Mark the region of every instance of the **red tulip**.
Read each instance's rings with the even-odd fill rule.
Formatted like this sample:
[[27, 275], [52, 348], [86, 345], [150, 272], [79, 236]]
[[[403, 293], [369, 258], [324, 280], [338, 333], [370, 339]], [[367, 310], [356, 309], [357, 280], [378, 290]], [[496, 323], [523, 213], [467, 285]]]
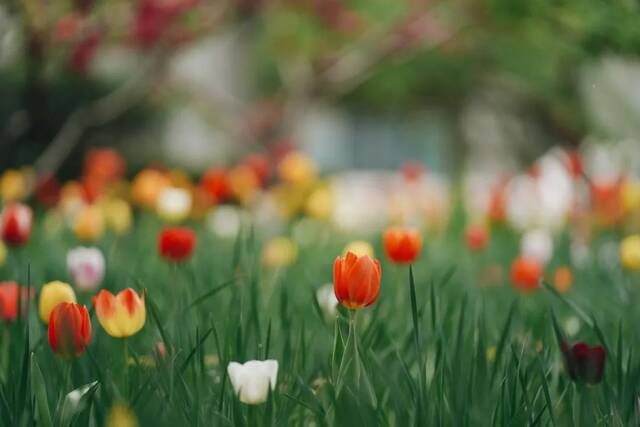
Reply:
[[31, 293], [27, 287], [21, 287], [15, 282], [0, 282], [0, 317], [5, 321], [14, 321], [17, 317], [19, 306], [26, 307], [27, 298], [35, 296], [33, 289], [31, 289]]
[[223, 202], [231, 196], [231, 188], [228, 176], [226, 171], [222, 169], [209, 169], [202, 177], [200, 183], [200, 187], [204, 189], [211, 198], [217, 203]]
[[346, 256], [341, 256], [336, 259], [334, 263], [334, 290], [336, 297], [341, 304], [350, 309], [361, 309], [374, 303], [379, 295], [381, 276], [381, 267], [379, 261], [366, 255], [358, 256], [351, 252], [347, 252]]
[[601, 346], [593, 346], [580, 342], [572, 346], [563, 341], [560, 344], [564, 358], [566, 370], [571, 380], [578, 382], [584, 382], [588, 384], [598, 384], [602, 379], [604, 371], [606, 356], [606, 350]]
[[158, 249], [161, 256], [167, 260], [177, 262], [184, 261], [191, 257], [196, 243], [196, 234], [191, 230], [184, 227], [173, 227], [169, 228], [166, 228], [161, 231], [158, 241]]
[[55, 206], [59, 201], [61, 193], [61, 186], [55, 175], [49, 174], [45, 174], [38, 179], [36, 185], [36, 200], [42, 205], [48, 208]]
[[91, 338], [91, 323], [88, 312], [86, 307], [77, 303], [62, 302], [55, 306], [50, 315], [48, 326], [48, 335], [49, 343], [53, 351], [65, 357], [69, 357], [78, 356], [83, 353], [90, 342]]
[[539, 283], [543, 275], [543, 270], [541, 264], [536, 259], [524, 257], [518, 257], [513, 263], [511, 269], [511, 275], [512, 285], [519, 290], [526, 293], [536, 291], [539, 287]]
[[464, 233], [467, 247], [472, 251], [477, 252], [484, 250], [488, 243], [489, 239], [489, 233], [487, 227], [481, 224], [472, 224], [467, 226]]
[[402, 264], [406, 264], [414, 262], [420, 254], [422, 247], [422, 237], [417, 230], [397, 228], [390, 228], [385, 231], [383, 238], [384, 248], [389, 259], [396, 263]]
[[33, 214], [30, 207], [21, 203], [13, 203], [6, 206], [2, 212], [1, 223], [2, 239], [8, 244], [14, 246], [19, 246], [26, 243], [30, 236], [33, 218]]

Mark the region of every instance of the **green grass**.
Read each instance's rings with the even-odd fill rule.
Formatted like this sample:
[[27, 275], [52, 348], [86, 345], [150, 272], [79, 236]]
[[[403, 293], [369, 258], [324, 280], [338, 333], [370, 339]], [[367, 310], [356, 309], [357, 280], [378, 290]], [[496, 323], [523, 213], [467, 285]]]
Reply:
[[[194, 258], [184, 265], [169, 265], [156, 254], [156, 234], [162, 224], [150, 215], [141, 215], [132, 234], [122, 237], [106, 236], [98, 243], [108, 259], [104, 288], [115, 291], [128, 287], [147, 290], [147, 320], [142, 332], [126, 340], [114, 339], [102, 331], [92, 311], [93, 341], [85, 354], [70, 363], [52, 353], [34, 303], [28, 307], [27, 318], [0, 326], [0, 424], [8, 426], [102, 426], [113, 403], [127, 401], [143, 426], [345, 425], [568, 426], [603, 425], [628, 426], [640, 423], [636, 400], [639, 390], [637, 276], [624, 275], [617, 265], [607, 265], [597, 251], [616, 236], [604, 236], [593, 244], [593, 259], [577, 270], [573, 290], [561, 295], [548, 286], [531, 295], [519, 295], [508, 283], [508, 267], [515, 254], [515, 236], [505, 230], [495, 232], [489, 249], [480, 255], [470, 254], [463, 246], [460, 227], [454, 225], [441, 236], [429, 235], [421, 258], [411, 270], [383, 261], [382, 290], [376, 303], [353, 316], [341, 308], [336, 319], [328, 319], [314, 300], [315, 289], [332, 279], [332, 263], [349, 239], [326, 226], [312, 245], [302, 247], [296, 264], [276, 271], [264, 268], [260, 262], [261, 232], [245, 229], [236, 241], [219, 240], [197, 223], [198, 245]], [[48, 280], [70, 280], [65, 269], [65, 252], [77, 244], [69, 231], [47, 236], [40, 222], [27, 247], [12, 252], [0, 275], [39, 288]], [[556, 334], [568, 335], [564, 325], [571, 316], [580, 319], [580, 331], [568, 340], [602, 344], [608, 349], [604, 380], [596, 386], [573, 384], [565, 374]], [[264, 405], [249, 407], [235, 399], [226, 371], [228, 362], [270, 358], [279, 360], [278, 386]], [[547, 272], [568, 261], [568, 238], [561, 237]], [[482, 286], [485, 266], [500, 265], [506, 272], [494, 287]], [[167, 357], [159, 357], [153, 350], [160, 340], [166, 345]], [[79, 301], [90, 307], [91, 295], [78, 293]], [[378, 237], [374, 241], [378, 257], [384, 258]]]

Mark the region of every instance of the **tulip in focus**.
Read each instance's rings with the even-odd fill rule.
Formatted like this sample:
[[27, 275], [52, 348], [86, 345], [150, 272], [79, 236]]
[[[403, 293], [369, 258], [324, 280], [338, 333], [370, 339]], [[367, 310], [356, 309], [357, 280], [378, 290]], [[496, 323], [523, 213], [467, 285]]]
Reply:
[[74, 234], [80, 241], [91, 242], [97, 241], [104, 235], [105, 223], [103, 214], [100, 208], [96, 205], [88, 205], [80, 210], [74, 221], [73, 228]]
[[267, 401], [270, 389], [271, 391], [275, 390], [277, 380], [278, 366], [277, 360], [266, 360], [264, 361], [252, 360], [242, 364], [235, 362], [230, 362], [227, 368], [227, 370], [234, 392], [241, 402], [250, 405], [256, 405], [261, 404]]
[[271, 268], [284, 267], [291, 265], [297, 260], [298, 250], [296, 243], [290, 239], [285, 237], [279, 237], [271, 240], [265, 244], [262, 254], [262, 260], [264, 265]]
[[33, 290], [29, 291], [29, 288], [20, 286], [15, 282], [0, 282], [0, 318], [5, 321], [13, 321], [17, 318], [19, 307], [23, 307], [23, 315], [29, 298], [33, 298], [34, 294]]
[[541, 229], [529, 231], [522, 236], [521, 245], [521, 253], [524, 257], [536, 259], [541, 265], [547, 264], [553, 255], [553, 240], [550, 234], [546, 231]]
[[511, 279], [513, 287], [525, 293], [529, 293], [535, 291], [539, 288], [539, 283], [543, 275], [543, 270], [540, 263], [537, 259], [520, 256], [511, 265]]
[[640, 235], [631, 235], [622, 240], [620, 247], [620, 260], [624, 270], [636, 272], [640, 271]]
[[158, 250], [160, 255], [166, 260], [174, 262], [180, 262], [188, 260], [192, 255], [196, 242], [196, 235], [192, 230], [185, 227], [170, 227], [162, 230], [159, 235], [158, 240]]
[[604, 371], [606, 356], [606, 350], [601, 346], [593, 346], [580, 342], [572, 346], [563, 341], [560, 344], [564, 359], [565, 367], [570, 378], [575, 382], [582, 382], [593, 385], [602, 381]]
[[82, 290], [89, 291], [95, 290], [103, 280], [105, 271], [105, 260], [103, 255], [99, 248], [93, 247], [77, 247], [67, 252], [67, 268], [71, 277], [76, 287]]
[[0, 220], [0, 224], [2, 235], [2, 240], [10, 246], [21, 246], [27, 242], [31, 233], [33, 218], [33, 213], [30, 207], [21, 203], [10, 203], [3, 209]]
[[489, 241], [489, 232], [486, 226], [482, 224], [471, 224], [466, 227], [464, 232], [465, 240], [468, 249], [473, 252], [478, 252], [483, 251], [486, 247]]
[[334, 291], [337, 299], [344, 306], [350, 309], [360, 309], [368, 306], [374, 303], [379, 295], [381, 276], [381, 267], [379, 261], [366, 255], [359, 256], [349, 251], [345, 256], [340, 256], [335, 260], [333, 272], [334, 280]]
[[383, 236], [384, 247], [388, 258], [394, 262], [400, 264], [406, 264], [413, 263], [419, 257], [422, 247], [422, 237], [418, 230], [392, 227], [386, 230]]
[[83, 353], [91, 340], [91, 321], [86, 307], [82, 305], [70, 302], [62, 302], [53, 309], [48, 320], [48, 339], [52, 350], [64, 357], [77, 357]]
[[373, 258], [375, 255], [373, 246], [366, 240], [355, 240], [346, 245], [346, 246], [341, 254], [345, 255], [349, 252], [351, 252], [358, 256], [368, 255], [369, 257]]
[[172, 187], [167, 187], [161, 191], [158, 197], [156, 210], [159, 216], [164, 220], [171, 223], [177, 223], [186, 219], [189, 215], [192, 205], [192, 195], [187, 189]]
[[66, 302], [76, 303], [76, 297], [72, 288], [69, 284], [59, 281], [53, 281], [44, 285], [40, 291], [39, 308], [39, 313], [42, 320], [45, 324], [48, 323], [52, 311], [59, 303]]
[[102, 290], [98, 295], [93, 298], [93, 302], [99, 322], [103, 328], [110, 336], [118, 338], [123, 337], [128, 337], [134, 335], [141, 330], [145, 323], [146, 317], [146, 313], [144, 295], [139, 296], [132, 288], [128, 288], [115, 295], [108, 291]]

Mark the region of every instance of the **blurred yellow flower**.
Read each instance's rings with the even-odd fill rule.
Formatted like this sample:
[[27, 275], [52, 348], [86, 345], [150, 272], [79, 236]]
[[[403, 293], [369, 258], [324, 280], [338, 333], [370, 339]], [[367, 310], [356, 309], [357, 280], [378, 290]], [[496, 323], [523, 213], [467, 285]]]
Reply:
[[321, 186], [313, 191], [308, 198], [305, 205], [305, 210], [308, 216], [321, 220], [328, 220], [331, 216], [333, 208], [333, 196], [329, 186]]
[[61, 302], [76, 302], [76, 297], [72, 287], [68, 284], [58, 280], [49, 282], [43, 286], [40, 292], [39, 307], [39, 313], [42, 321], [46, 324], [48, 324], [51, 311]]
[[138, 422], [134, 412], [127, 404], [123, 403], [115, 403], [110, 409], [106, 418], [105, 427], [138, 427]]
[[285, 237], [279, 237], [271, 240], [266, 243], [263, 249], [262, 256], [262, 260], [264, 265], [271, 268], [282, 267], [288, 266], [292, 264], [296, 261], [298, 253], [297, 245], [290, 239]]
[[82, 208], [74, 220], [73, 229], [75, 235], [79, 240], [91, 242], [100, 239], [104, 233], [105, 224], [103, 212], [98, 205], [88, 205]]
[[351, 252], [356, 255], [360, 257], [366, 255], [372, 258], [374, 257], [374, 249], [372, 245], [368, 242], [364, 240], [355, 240], [346, 245], [343, 251], [343, 254], [346, 255], [346, 253]]
[[293, 151], [286, 155], [279, 163], [278, 172], [280, 179], [285, 182], [296, 185], [308, 185], [315, 181], [317, 177], [317, 167], [311, 158], [300, 152]]
[[627, 214], [635, 211], [640, 210], [640, 181], [626, 181], [622, 188], [622, 201], [624, 210]]
[[488, 362], [494, 362], [496, 357], [497, 350], [495, 346], [488, 346], [486, 350], [486, 358]]
[[133, 202], [142, 207], [153, 209], [156, 207], [158, 198], [161, 193], [166, 187], [170, 186], [170, 178], [163, 172], [153, 169], [145, 169], [138, 173], [133, 180], [131, 186], [131, 198]]
[[620, 258], [623, 268], [629, 271], [640, 271], [640, 235], [633, 235], [629, 236], [622, 240], [620, 247]]
[[3, 241], [0, 240], [0, 266], [2, 266], [5, 264], [8, 253], [7, 247], [6, 246]]
[[122, 199], [111, 199], [106, 202], [103, 207], [104, 214], [107, 225], [115, 234], [120, 235], [126, 234], [130, 230], [132, 223], [132, 212], [130, 204]]
[[4, 202], [11, 201], [15, 201], [20, 200], [26, 197], [28, 190], [27, 180], [22, 171], [10, 169], [5, 171], [0, 179], [0, 194]]
[[231, 190], [234, 195], [240, 202], [245, 204], [252, 200], [259, 189], [260, 182], [254, 170], [247, 166], [238, 166], [231, 170], [228, 175], [229, 183]]

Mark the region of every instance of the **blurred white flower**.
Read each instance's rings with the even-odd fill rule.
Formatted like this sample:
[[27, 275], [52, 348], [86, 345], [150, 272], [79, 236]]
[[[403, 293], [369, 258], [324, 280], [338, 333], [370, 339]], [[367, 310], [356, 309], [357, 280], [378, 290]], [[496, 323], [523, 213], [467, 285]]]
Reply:
[[67, 266], [69, 273], [72, 278], [74, 283], [78, 289], [89, 291], [95, 290], [103, 280], [105, 269], [105, 259], [100, 249], [93, 247], [77, 247], [68, 251], [67, 258]]
[[564, 329], [566, 333], [569, 337], [572, 337], [576, 335], [580, 331], [581, 325], [580, 320], [575, 316], [571, 316], [566, 319], [566, 320], [564, 324]]
[[156, 209], [159, 216], [166, 221], [175, 223], [186, 219], [191, 210], [192, 204], [192, 196], [189, 191], [181, 188], [169, 187], [162, 191], [158, 197]]
[[278, 368], [278, 360], [267, 360], [263, 361], [253, 360], [242, 364], [235, 362], [230, 362], [227, 368], [228, 373], [234, 392], [238, 397], [241, 402], [251, 405], [256, 405], [266, 402], [268, 397], [269, 388], [273, 391], [276, 385]]
[[236, 237], [240, 230], [242, 222], [241, 213], [239, 209], [230, 205], [222, 205], [209, 212], [206, 219], [206, 223], [208, 227], [213, 233], [222, 238], [233, 239]]
[[338, 301], [335, 295], [333, 283], [328, 283], [320, 287], [316, 292], [316, 298], [319, 305], [321, 307], [328, 317], [335, 317]]
[[542, 229], [537, 229], [526, 232], [522, 237], [520, 249], [523, 256], [533, 258], [539, 261], [543, 266], [551, 259], [553, 252], [553, 240], [551, 235], [546, 231]]

